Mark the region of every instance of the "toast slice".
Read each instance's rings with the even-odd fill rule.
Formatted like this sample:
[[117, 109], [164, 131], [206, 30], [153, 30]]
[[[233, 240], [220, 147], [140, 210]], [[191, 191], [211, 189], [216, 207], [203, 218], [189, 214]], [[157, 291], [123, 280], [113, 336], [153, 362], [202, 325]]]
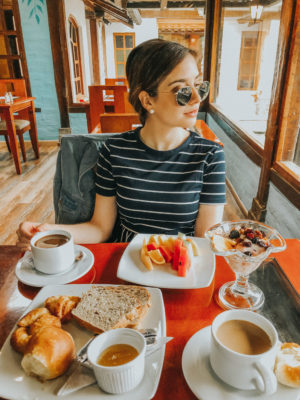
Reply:
[[71, 313], [74, 318], [79, 324], [95, 333], [100, 333], [112, 329], [127, 327], [135, 328], [145, 316], [151, 304], [151, 297], [149, 291], [143, 287], [128, 285], [121, 285], [119, 286], [92, 286], [82, 297], [80, 301]]

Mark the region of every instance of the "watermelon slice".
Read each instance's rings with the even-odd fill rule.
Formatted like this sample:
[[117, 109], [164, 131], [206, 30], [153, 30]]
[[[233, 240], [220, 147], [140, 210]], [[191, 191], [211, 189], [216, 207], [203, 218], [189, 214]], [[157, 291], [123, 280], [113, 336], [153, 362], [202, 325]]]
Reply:
[[189, 269], [191, 265], [191, 261], [188, 250], [185, 246], [181, 246], [180, 249], [178, 263], [178, 276], [185, 277], [187, 272]]
[[183, 241], [181, 239], [177, 238], [174, 243], [174, 253], [173, 257], [172, 268], [176, 270], [178, 269], [179, 256], [180, 252], [180, 248], [182, 247]]

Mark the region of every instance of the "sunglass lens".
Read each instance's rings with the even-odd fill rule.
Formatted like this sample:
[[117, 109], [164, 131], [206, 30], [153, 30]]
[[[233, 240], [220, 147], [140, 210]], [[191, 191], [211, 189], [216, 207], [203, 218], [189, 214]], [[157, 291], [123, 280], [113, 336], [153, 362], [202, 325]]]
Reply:
[[190, 87], [183, 87], [177, 92], [176, 99], [178, 105], [182, 106], [186, 105], [190, 101], [192, 94], [192, 88]]
[[209, 94], [210, 84], [208, 81], [203, 81], [205, 82], [202, 82], [199, 88], [199, 94], [201, 101], [205, 100]]

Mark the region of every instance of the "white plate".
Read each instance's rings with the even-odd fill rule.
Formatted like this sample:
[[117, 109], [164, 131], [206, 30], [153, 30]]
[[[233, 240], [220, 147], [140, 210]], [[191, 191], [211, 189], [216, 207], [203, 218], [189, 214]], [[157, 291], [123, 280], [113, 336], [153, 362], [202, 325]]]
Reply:
[[187, 289], [202, 288], [211, 285], [215, 270], [215, 257], [210, 248], [209, 243], [206, 239], [193, 237], [199, 248], [201, 256], [193, 257], [192, 265], [186, 277], [178, 277], [177, 271], [173, 270], [170, 264], [164, 265], [156, 265], [152, 271], [147, 270], [140, 258], [140, 253], [144, 237], [147, 242], [151, 235], [143, 234], [137, 234], [125, 249], [120, 261], [117, 272], [117, 277], [124, 280], [138, 284], [162, 288]]
[[[39, 382], [36, 378], [26, 376], [20, 364], [22, 356], [14, 351], [9, 343], [10, 335], [9, 335], [0, 353], [0, 397], [16, 400], [58, 400], [56, 394], [58, 390], [66, 380], [65, 376], [43, 383]], [[82, 399], [93, 400], [147, 400], [153, 397], [157, 389], [163, 364], [165, 349], [164, 345], [158, 350], [151, 354], [146, 358], [145, 373], [143, 380], [138, 387], [131, 391], [121, 395], [113, 395], [102, 392], [96, 384], [87, 387], [63, 397], [63, 399], [82, 400]], [[147, 327], [156, 328], [159, 336], [166, 336], [166, 323], [164, 306], [161, 291], [155, 288], [148, 288], [151, 296], [152, 304], [145, 318], [141, 323], [141, 327]], [[26, 311], [26, 313], [32, 309], [42, 306], [45, 299], [50, 296], [57, 295], [73, 295], [80, 296], [93, 285], [85, 284], [53, 285], [42, 288], [30, 305]], [[77, 351], [83, 346], [92, 335], [90, 332], [80, 327], [74, 322], [70, 322], [62, 326], [71, 333], [74, 339]]]
[[36, 270], [33, 266], [32, 260], [30, 256], [31, 253], [27, 253], [23, 258], [19, 260], [16, 266], [15, 272], [18, 280], [28, 285], [36, 287], [42, 287], [47, 285], [60, 284], [64, 284], [75, 281], [87, 273], [92, 267], [94, 263], [94, 257], [91, 251], [85, 247], [77, 245], [75, 245], [75, 256], [79, 254], [81, 250], [84, 255], [82, 259], [73, 263], [69, 270], [63, 273], [59, 274], [50, 274], [52, 275], [45, 274]]
[[243, 399], [252, 400], [300, 400], [300, 390], [286, 387], [278, 383], [277, 392], [272, 395], [265, 395], [256, 390], [246, 391], [235, 389], [220, 380], [211, 368], [209, 359], [210, 341], [210, 326], [199, 331], [190, 338], [184, 349], [182, 357], [182, 367], [185, 379], [190, 388], [197, 398], [203, 400], [239, 400]]

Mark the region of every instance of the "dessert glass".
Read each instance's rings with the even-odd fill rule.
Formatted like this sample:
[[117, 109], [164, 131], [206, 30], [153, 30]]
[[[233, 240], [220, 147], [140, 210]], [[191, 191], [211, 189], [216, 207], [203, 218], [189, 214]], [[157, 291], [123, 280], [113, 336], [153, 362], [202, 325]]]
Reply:
[[[262, 223], [250, 220], [240, 220], [242, 221], [231, 222], [227, 221], [217, 224], [212, 227], [205, 233], [205, 237], [209, 240], [213, 252], [217, 255], [223, 256], [237, 277], [235, 281], [225, 283], [219, 290], [218, 297], [218, 301], [224, 309], [246, 309], [254, 311], [258, 310], [263, 306], [264, 300], [264, 295], [262, 290], [252, 283], [248, 281], [249, 275], [259, 267], [262, 263], [271, 253], [283, 251], [286, 247], [285, 241], [279, 233], [274, 229]], [[260, 231], [265, 235], [264, 239], [268, 241], [270, 245], [257, 255], [249, 255], [242, 251], [236, 248], [218, 251], [213, 245], [212, 242], [214, 235], [219, 235], [228, 238], [230, 233], [234, 229], [238, 230], [243, 226], [254, 231]]]

